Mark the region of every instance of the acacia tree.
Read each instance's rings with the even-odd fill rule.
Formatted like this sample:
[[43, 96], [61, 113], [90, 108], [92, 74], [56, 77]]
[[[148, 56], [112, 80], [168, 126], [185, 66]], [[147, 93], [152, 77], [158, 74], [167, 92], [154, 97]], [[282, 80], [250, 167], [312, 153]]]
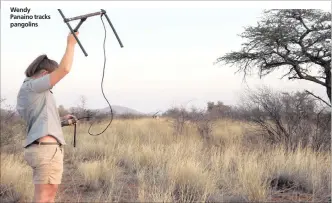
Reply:
[[[324, 101], [330, 107], [331, 98], [331, 13], [318, 10], [284, 9], [282, 10], [270, 10], [264, 11], [264, 15], [256, 26], [248, 26], [240, 36], [246, 40], [239, 51], [230, 52], [217, 59], [216, 63], [225, 62], [225, 63], [238, 66], [238, 72], [243, 72], [245, 77], [253, 70], [257, 70], [260, 77], [265, 76], [282, 67], [287, 67], [287, 71], [282, 78], [286, 77], [290, 80], [298, 79], [310, 81], [320, 85], [326, 88], [326, 92], [330, 102]], [[323, 99], [308, 91], [306, 91], [310, 94], [323, 101]]]

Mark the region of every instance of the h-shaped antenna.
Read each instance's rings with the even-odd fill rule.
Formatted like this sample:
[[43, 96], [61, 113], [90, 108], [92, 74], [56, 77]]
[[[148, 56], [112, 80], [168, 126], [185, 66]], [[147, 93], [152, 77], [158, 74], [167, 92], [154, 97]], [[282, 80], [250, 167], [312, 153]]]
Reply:
[[[74, 36], [78, 44], [86, 57], [88, 56], [88, 55], [85, 50], [75, 33], [76, 32], [77, 32], [80, 27], [87, 18], [90, 17], [100, 15], [104, 15], [109, 23], [119, 43], [121, 48], [123, 48], [122, 42], [121, 41], [115, 29], [106, 13], [106, 11], [102, 9], [101, 10], [100, 12], [97, 12], [79, 16], [74, 17], [70, 18], [66, 18], [60, 8], [58, 10], [64, 21], [67, 25], [71, 32]], [[73, 30], [71, 26], [69, 23], [70, 21], [74, 21], [75, 20], [81, 20]]]

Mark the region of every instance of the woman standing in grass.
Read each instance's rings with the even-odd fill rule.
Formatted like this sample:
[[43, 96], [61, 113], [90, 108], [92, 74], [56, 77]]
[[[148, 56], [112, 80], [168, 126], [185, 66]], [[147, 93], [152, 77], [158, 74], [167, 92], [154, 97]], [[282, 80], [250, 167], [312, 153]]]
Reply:
[[45, 55], [41, 55], [34, 60], [25, 71], [26, 78], [21, 87], [17, 97], [17, 110], [22, 118], [26, 121], [27, 127], [27, 135], [25, 145], [24, 157], [28, 164], [33, 170], [33, 181], [35, 186], [33, 202], [54, 202], [58, 186], [61, 183], [63, 171], [63, 145], [66, 145], [61, 127], [77, 121], [73, 115], [64, 116], [63, 121], [60, 120], [59, 114], [53, 94], [51, 90], [54, 86], [70, 72], [73, 62], [74, 50], [76, 43], [75, 37], [71, 34], [67, 37], [67, 46], [64, 55], [60, 64], [50, 59]]

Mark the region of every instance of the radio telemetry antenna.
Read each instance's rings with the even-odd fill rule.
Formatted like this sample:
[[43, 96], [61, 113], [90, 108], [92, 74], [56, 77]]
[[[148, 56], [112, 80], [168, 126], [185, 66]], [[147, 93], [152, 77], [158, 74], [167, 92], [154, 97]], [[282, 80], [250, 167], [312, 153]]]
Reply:
[[[88, 55], [83, 46], [78, 38], [75, 33], [87, 19], [87, 18], [95, 16], [100, 16], [102, 21], [105, 32], [104, 45], [103, 43], [104, 55], [104, 63], [102, 79], [101, 84], [102, 93], [105, 99], [109, 105], [111, 112], [111, 119], [109, 123], [105, 129], [100, 133], [96, 134], [91, 134], [90, 131], [92, 124], [89, 128], [88, 133], [93, 136], [97, 136], [105, 132], [111, 123], [113, 119], [113, 111], [111, 105], [108, 101], [104, 93], [103, 89], [103, 85], [104, 75], [106, 63], [106, 53], [105, 49], [106, 33], [106, 28], [103, 20], [102, 17], [105, 16], [115, 35], [119, 43], [121, 48], [123, 48], [122, 42], [121, 41], [115, 29], [106, 13], [106, 11], [102, 9], [101, 10], [100, 12], [91, 13], [79, 16], [68, 18], [66, 18], [60, 8], [58, 10], [64, 21], [67, 25], [71, 32], [75, 38], [78, 44], [86, 57], [88, 56]], [[75, 20], [80, 20], [76, 27], [73, 29], [69, 23], [70, 21], [74, 21]], [[74, 147], [76, 147], [76, 121], [74, 124]]]
[[[78, 44], [86, 57], [88, 56], [88, 55], [83, 46], [78, 38], [75, 34], [86, 19], [90, 17], [97, 16], [105, 16], [115, 35], [119, 43], [121, 48], [123, 48], [123, 45], [117, 33], [108, 16], [106, 13], [106, 11], [102, 9], [101, 10], [100, 12], [96, 12], [78, 16], [69, 18], [66, 18], [60, 8], [58, 10], [64, 21], [67, 25], [71, 32], [74, 36]], [[69, 23], [70, 21], [74, 21], [75, 20], [80, 20], [80, 21], [74, 29], [73, 29]]]

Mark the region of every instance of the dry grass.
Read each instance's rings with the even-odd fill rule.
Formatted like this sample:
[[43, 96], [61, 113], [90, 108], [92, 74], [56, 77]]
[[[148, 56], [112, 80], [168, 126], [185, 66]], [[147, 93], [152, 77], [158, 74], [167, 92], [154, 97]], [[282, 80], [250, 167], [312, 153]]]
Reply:
[[[331, 166], [330, 153], [316, 153], [308, 149], [299, 149], [295, 152], [287, 152], [282, 146], [271, 148], [267, 151], [256, 147], [242, 146], [248, 124], [226, 120], [220, 121], [213, 130], [213, 144], [207, 145], [200, 137], [194, 128], [189, 123], [182, 135], [174, 136], [171, 124], [165, 120], [140, 119], [138, 120], [115, 120], [105, 134], [95, 137], [87, 135], [88, 125], [84, 124], [79, 125], [77, 143], [77, 148], [71, 147], [73, 128], [65, 128], [66, 138], [68, 145], [65, 152], [67, 164], [73, 164], [83, 178], [84, 192], [91, 191], [99, 191], [90, 194], [95, 194], [94, 200], [120, 201], [129, 187], [133, 193], [127, 201], [153, 202], [188, 201], [217, 201], [222, 202], [228, 200], [233, 196], [246, 201], [267, 201], [272, 194], [285, 189], [300, 190], [313, 196], [312, 201], [321, 201], [330, 194]], [[13, 168], [19, 168], [12, 177], [1, 181], [2, 187], [12, 187], [20, 197], [32, 197], [26, 188], [31, 188], [29, 171], [16, 156], [10, 155], [1, 155], [2, 165], [1, 170], [2, 174], [10, 174]], [[93, 126], [92, 131], [97, 133], [105, 127], [107, 123], [99, 126]]]
[[25, 163], [23, 159], [23, 154], [15, 154], [17, 155], [11, 154], [1, 153], [1, 180], [0, 187], [1, 191], [0, 194], [0, 198], [1, 202], [17, 202], [19, 201], [24, 202], [31, 201], [33, 193], [31, 193], [33, 186], [31, 181], [32, 173], [29, 167]]

